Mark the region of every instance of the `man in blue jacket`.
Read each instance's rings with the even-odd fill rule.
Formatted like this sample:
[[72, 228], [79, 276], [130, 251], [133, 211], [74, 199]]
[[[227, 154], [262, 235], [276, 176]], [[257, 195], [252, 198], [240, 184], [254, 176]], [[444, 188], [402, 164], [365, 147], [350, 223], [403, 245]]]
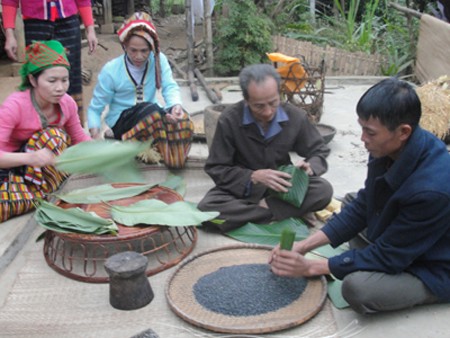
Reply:
[[[370, 154], [365, 187], [359, 191], [355, 199], [347, 205], [319, 231], [302, 241], [295, 243], [292, 252], [274, 248], [270, 260], [273, 273], [284, 276], [312, 276], [330, 274], [343, 280], [342, 293], [345, 299], [355, 311], [365, 314], [408, 308], [417, 305], [450, 301], [450, 156], [443, 142], [419, 126], [421, 111], [420, 101], [413, 88], [405, 82], [390, 77], [375, 85], [364, 94], [357, 105], [358, 120], [362, 128], [361, 138]], [[335, 248], [346, 241], [350, 241], [351, 250], [327, 260], [311, 260], [304, 257], [306, 253], [322, 245], [330, 243]]]

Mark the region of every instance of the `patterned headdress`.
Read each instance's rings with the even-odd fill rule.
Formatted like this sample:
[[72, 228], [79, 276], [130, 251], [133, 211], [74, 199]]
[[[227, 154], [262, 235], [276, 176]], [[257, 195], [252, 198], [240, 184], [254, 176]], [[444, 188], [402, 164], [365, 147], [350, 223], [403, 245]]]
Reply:
[[35, 41], [26, 48], [25, 53], [25, 62], [22, 66], [19, 72], [23, 81], [19, 87], [20, 90], [24, 90], [31, 87], [28, 77], [29, 74], [35, 74], [46, 69], [57, 66], [61, 66], [70, 69], [70, 64], [66, 55], [65, 49], [59, 41], [53, 40], [46, 41]]
[[149, 44], [154, 54], [155, 60], [155, 78], [156, 88], [160, 89], [161, 85], [160, 63], [159, 58], [160, 49], [159, 44], [159, 39], [155, 27], [151, 21], [151, 16], [144, 12], [136, 12], [124, 22], [117, 32], [120, 42], [123, 44], [129, 40], [133, 35], [138, 36], [146, 40]]

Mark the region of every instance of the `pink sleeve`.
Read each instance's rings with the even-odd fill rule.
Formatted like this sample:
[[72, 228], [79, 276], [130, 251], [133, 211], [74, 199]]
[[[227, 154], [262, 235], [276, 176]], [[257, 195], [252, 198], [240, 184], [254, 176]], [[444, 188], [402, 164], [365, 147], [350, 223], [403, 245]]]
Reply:
[[6, 5], [2, 5], [2, 13], [3, 25], [4, 29], [11, 28], [15, 29], [15, 21], [17, 13], [17, 7]]
[[92, 11], [92, 7], [88, 6], [90, 7], [81, 7], [78, 9], [82, 20], [85, 27], [91, 26], [94, 25], [94, 21]]
[[10, 152], [11, 144], [11, 136], [15, 126], [20, 115], [17, 111], [15, 101], [11, 99], [11, 94], [3, 103], [0, 107], [0, 156], [5, 152]]

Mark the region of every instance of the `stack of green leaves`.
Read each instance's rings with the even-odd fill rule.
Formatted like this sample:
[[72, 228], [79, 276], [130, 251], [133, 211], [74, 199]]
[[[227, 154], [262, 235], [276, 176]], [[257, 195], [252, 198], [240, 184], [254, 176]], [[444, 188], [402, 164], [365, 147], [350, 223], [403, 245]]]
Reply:
[[56, 166], [58, 170], [72, 174], [79, 173], [85, 173], [102, 175], [106, 179], [113, 182], [143, 182], [143, 179], [137, 167], [136, 156], [150, 146], [150, 143], [145, 143], [133, 141], [120, 141], [99, 140], [95, 141], [83, 142], [68, 148], [59, 156], [56, 159]]
[[110, 233], [111, 234], [116, 235], [118, 231], [118, 227], [113, 220], [103, 218], [92, 212], [87, 212], [79, 208], [68, 208], [66, 209], [59, 207], [52, 203], [41, 200], [37, 206], [36, 211], [34, 216], [38, 224], [49, 230], [62, 233], [73, 233], [94, 234], [98, 235]]

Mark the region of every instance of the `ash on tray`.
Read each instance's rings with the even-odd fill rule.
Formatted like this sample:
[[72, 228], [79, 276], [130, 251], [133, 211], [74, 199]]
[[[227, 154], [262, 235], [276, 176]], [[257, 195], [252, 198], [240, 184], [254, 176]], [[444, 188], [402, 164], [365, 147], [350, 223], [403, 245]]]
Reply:
[[219, 268], [221, 269], [204, 276], [197, 281], [193, 288], [196, 299], [201, 305], [209, 310], [214, 312], [232, 316], [248, 316], [259, 315], [274, 311], [289, 305], [300, 297], [307, 285], [307, 280], [304, 278], [297, 278], [281, 277], [272, 273], [268, 264], [245, 264]]

